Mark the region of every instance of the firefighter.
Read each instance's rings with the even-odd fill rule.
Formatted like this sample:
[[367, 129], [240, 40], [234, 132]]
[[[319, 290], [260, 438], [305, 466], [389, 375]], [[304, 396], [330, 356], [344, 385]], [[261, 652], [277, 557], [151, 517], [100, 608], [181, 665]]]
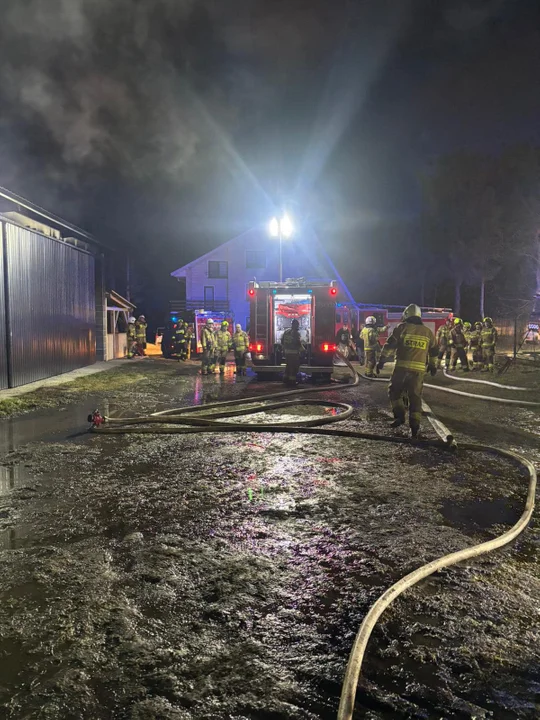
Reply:
[[147, 325], [145, 315], [140, 315], [136, 322], [135, 329], [136, 334], [137, 354], [142, 356], [146, 355], [145, 350], [147, 341], [146, 338]]
[[394, 330], [383, 349], [377, 367], [377, 372], [381, 371], [391, 351], [395, 351], [396, 361], [389, 388], [389, 395], [394, 418], [391, 427], [398, 427], [405, 423], [405, 410], [404, 395], [408, 395], [409, 405], [409, 423], [413, 439], [418, 437], [422, 410], [422, 396], [424, 377], [427, 367], [433, 376], [437, 371], [436, 361], [438, 352], [438, 347], [432, 331], [422, 323], [420, 307], [412, 303], [403, 312], [402, 321]]
[[443, 358], [445, 358], [445, 367], [449, 369], [450, 363], [450, 343], [451, 320], [449, 317], [444, 324], [440, 326], [437, 332], [438, 356], [437, 367], [441, 368]]
[[373, 315], [366, 318], [365, 325], [360, 334], [363, 343], [366, 372], [366, 377], [375, 377], [375, 371], [374, 373], [378, 358], [379, 342], [378, 340], [379, 332], [376, 327], [376, 319]]
[[341, 355], [348, 357], [350, 348], [354, 350], [352, 342], [351, 334], [348, 327], [348, 323], [344, 323], [343, 327], [337, 332], [336, 337], [336, 342], [337, 348]]
[[219, 373], [223, 375], [225, 371], [225, 367], [227, 354], [232, 347], [232, 341], [231, 334], [228, 329], [229, 323], [225, 319], [221, 324], [221, 328], [217, 331], [216, 335], [217, 357], [219, 365]]
[[193, 324], [187, 324], [185, 333], [186, 343], [186, 360], [190, 360], [191, 355], [191, 351], [192, 341], [194, 333], [194, 329]]
[[127, 332], [127, 358], [132, 358], [136, 353], [136, 321], [135, 317], [129, 317], [128, 321]]
[[287, 329], [283, 334], [281, 342], [286, 363], [286, 367], [284, 375], [284, 382], [287, 384], [296, 384], [297, 380], [297, 376], [300, 368], [301, 353], [304, 347], [301, 341], [299, 330], [299, 323], [297, 319], [293, 319], [291, 328]]
[[482, 366], [482, 349], [481, 345], [482, 333], [482, 322], [476, 322], [474, 331], [471, 332], [471, 335], [469, 345], [472, 352], [472, 370], [475, 371], [481, 370]]
[[468, 367], [471, 368], [471, 363], [469, 359], [469, 355], [470, 345], [472, 334], [472, 326], [470, 322], [466, 321], [463, 324], [463, 330], [466, 342], [465, 352], [466, 352], [468, 363]]
[[236, 367], [236, 375], [246, 375], [246, 354], [249, 349], [249, 338], [248, 333], [242, 330], [241, 324], [237, 323], [235, 328], [235, 332], [232, 338], [232, 344], [234, 352]]
[[485, 317], [483, 323], [483, 328], [481, 334], [482, 366], [482, 372], [494, 372], [494, 360], [496, 345], [498, 337], [497, 331], [493, 325], [493, 320], [489, 317]]
[[213, 374], [215, 370], [216, 336], [214, 332], [214, 322], [212, 318], [208, 318], [205, 325], [202, 329], [201, 336], [201, 343], [203, 351], [202, 356], [202, 364], [201, 373], [204, 375], [209, 374]]
[[468, 372], [469, 368], [467, 356], [467, 341], [464, 332], [462, 319], [458, 318], [455, 318], [453, 328], [450, 334], [450, 339], [449, 343], [452, 350], [452, 355], [450, 371], [455, 371], [456, 369], [458, 359], [460, 360], [461, 366], [464, 372]]
[[180, 320], [177, 325], [175, 336], [175, 350], [179, 360], [185, 360], [185, 345], [186, 341], [185, 332], [185, 324], [183, 320]]

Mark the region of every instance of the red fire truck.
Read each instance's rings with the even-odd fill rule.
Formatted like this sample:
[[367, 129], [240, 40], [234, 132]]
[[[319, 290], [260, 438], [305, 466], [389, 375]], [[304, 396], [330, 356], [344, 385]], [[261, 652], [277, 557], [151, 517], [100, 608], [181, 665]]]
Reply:
[[250, 349], [254, 371], [260, 379], [274, 376], [284, 370], [281, 341], [284, 331], [290, 328], [294, 319], [298, 320], [300, 327], [300, 335], [306, 350], [302, 358], [301, 371], [311, 375], [314, 380], [326, 378], [333, 372], [333, 356], [336, 349], [335, 338], [335, 317], [338, 289], [335, 281], [327, 282], [318, 281], [310, 282], [302, 279], [283, 282], [250, 282], [248, 286], [248, 295], [250, 302]]

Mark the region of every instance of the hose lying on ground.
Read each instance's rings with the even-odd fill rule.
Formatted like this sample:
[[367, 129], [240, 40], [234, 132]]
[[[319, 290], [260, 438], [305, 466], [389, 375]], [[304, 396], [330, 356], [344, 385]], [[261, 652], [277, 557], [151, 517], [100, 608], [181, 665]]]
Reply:
[[[353, 410], [351, 406], [344, 403], [311, 400], [289, 401], [264, 404], [260, 402], [299, 394], [351, 388], [358, 385], [359, 377], [350, 363], [345, 361], [355, 377], [354, 384], [339, 386], [334, 385], [317, 388], [296, 389], [252, 398], [243, 398], [232, 401], [223, 401], [201, 406], [169, 410], [139, 418], [108, 418], [107, 422], [114, 425], [95, 428], [93, 432], [109, 434], [139, 433], [158, 434], [188, 434], [202, 432], [258, 432], [308, 434], [374, 440], [410, 445], [412, 439], [401, 436], [389, 436], [350, 430], [333, 430], [315, 426], [338, 422], [350, 417]], [[518, 522], [503, 534], [493, 539], [430, 561], [399, 580], [380, 596], [368, 612], [357, 634], [350, 654], [342, 690], [337, 720], [351, 720], [353, 716], [357, 685], [367, 644], [375, 625], [386, 608], [403, 592], [438, 570], [497, 549], [509, 543], [525, 530], [531, 518], [534, 507], [536, 487], [536, 472], [532, 463], [518, 454], [486, 445], [464, 442], [461, 447], [472, 452], [487, 452], [513, 460], [527, 471], [529, 480], [527, 497], [524, 510]], [[299, 404], [339, 408], [343, 411], [327, 418], [279, 424], [249, 423], [234, 423], [219, 422], [223, 418], [255, 413]], [[449, 447], [451, 440], [451, 435], [445, 426], [436, 419], [428, 405], [423, 408], [442, 440], [415, 440], [414, 445], [421, 447]], [[425, 386], [474, 398], [486, 399], [486, 397], [432, 385]], [[232, 410], [220, 409], [232, 406], [245, 406], [259, 403], [255, 407]], [[207, 416], [193, 413], [215, 409], [219, 410]], [[540, 404], [512, 401], [521, 404]], [[386, 378], [374, 378], [385, 382]]]
[[451, 375], [448, 373], [446, 368], [443, 368], [443, 373], [447, 378], [458, 381], [479, 384], [487, 385], [507, 390], [516, 391], [526, 391], [531, 389], [527, 388], [516, 386], [507, 385], [477, 378], [468, 378]]

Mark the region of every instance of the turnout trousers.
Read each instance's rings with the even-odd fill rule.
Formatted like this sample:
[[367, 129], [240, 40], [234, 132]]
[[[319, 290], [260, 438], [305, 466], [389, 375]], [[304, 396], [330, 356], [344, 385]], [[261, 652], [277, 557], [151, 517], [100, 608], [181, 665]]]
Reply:
[[459, 347], [454, 347], [452, 350], [452, 358], [451, 367], [453, 370], [457, 368], [456, 367], [458, 359], [460, 359], [461, 367], [465, 369], [469, 369], [467, 354], [465, 348]]
[[377, 348], [369, 348], [365, 350], [365, 360], [366, 374], [369, 376], [373, 376], [374, 374], [375, 367], [377, 363]]
[[297, 376], [300, 369], [301, 362], [300, 353], [286, 353], [285, 356], [286, 367], [284, 375], [284, 383], [297, 383]]
[[409, 424], [412, 429], [418, 429], [420, 425], [422, 410], [422, 395], [424, 379], [424, 373], [415, 372], [402, 368], [396, 367], [393, 372], [388, 391], [394, 418], [405, 422], [406, 409], [403, 395], [407, 395], [409, 400]]

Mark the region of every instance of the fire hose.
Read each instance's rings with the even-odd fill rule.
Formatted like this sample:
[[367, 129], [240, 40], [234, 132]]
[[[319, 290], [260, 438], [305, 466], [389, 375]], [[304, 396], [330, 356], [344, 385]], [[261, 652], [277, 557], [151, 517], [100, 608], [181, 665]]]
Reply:
[[[256, 432], [310, 434], [373, 440], [412, 445], [419, 447], [437, 447], [456, 448], [452, 436], [443, 424], [435, 418], [428, 405], [424, 403], [422, 408], [441, 439], [437, 440], [422, 439], [415, 440], [402, 436], [390, 436], [351, 430], [337, 430], [320, 427], [351, 418], [353, 407], [345, 403], [310, 399], [288, 400], [282, 399], [304, 394], [356, 387], [361, 377], [367, 380], [387, 382], [388, 378], [369, 378], [359, 375], [348, 360], [343, 357], [355, 380], [347, 385], [329, 385], [316, 388], [301, 388], [249, 398], [216, 402], [200, 406], [161, 411], [145, 417], [131, 418], [103, 418], [96, 412], [89, 419], [94, 418], [93, 431], [100, 434], [187, 434], [201, 432]], [[432, 560], [403, 577], [382, 594], [369, 610], [358, 631], [349, 658], [343, 684], [337, 720], [352, 720], [358, 682], [367, 645], [373, 629], [386, 608], [400, 595], [423, 579], [442, 569], [503, 547], [519, 536], [528, 527], [534, 508], [537, 477], [535, 467], [528, 459], [514, 452], [478, 443], [460, 443], [460, 448], [468, 451], [489, 453], [512, 460], [526, 471], [528, 476], [528, 490], [524, 509], [518, 521], [506, 532], [490, 540]], [[304, 421], [281, 423], [235, 423], [219, 422], [226, 418], [258, 413], [299, 404], [329, 407], [341, 410], [336, 415]], [[432, 384], [424, 384], [428, 388], [479, 399], [501, 402], [540, 406], [540, 403], [516, 400], [506, 400], [459, 391]], [[208, 416], [194, 413], [213, 411]], [[239, 406], [236, 410], [230, 406]]]

